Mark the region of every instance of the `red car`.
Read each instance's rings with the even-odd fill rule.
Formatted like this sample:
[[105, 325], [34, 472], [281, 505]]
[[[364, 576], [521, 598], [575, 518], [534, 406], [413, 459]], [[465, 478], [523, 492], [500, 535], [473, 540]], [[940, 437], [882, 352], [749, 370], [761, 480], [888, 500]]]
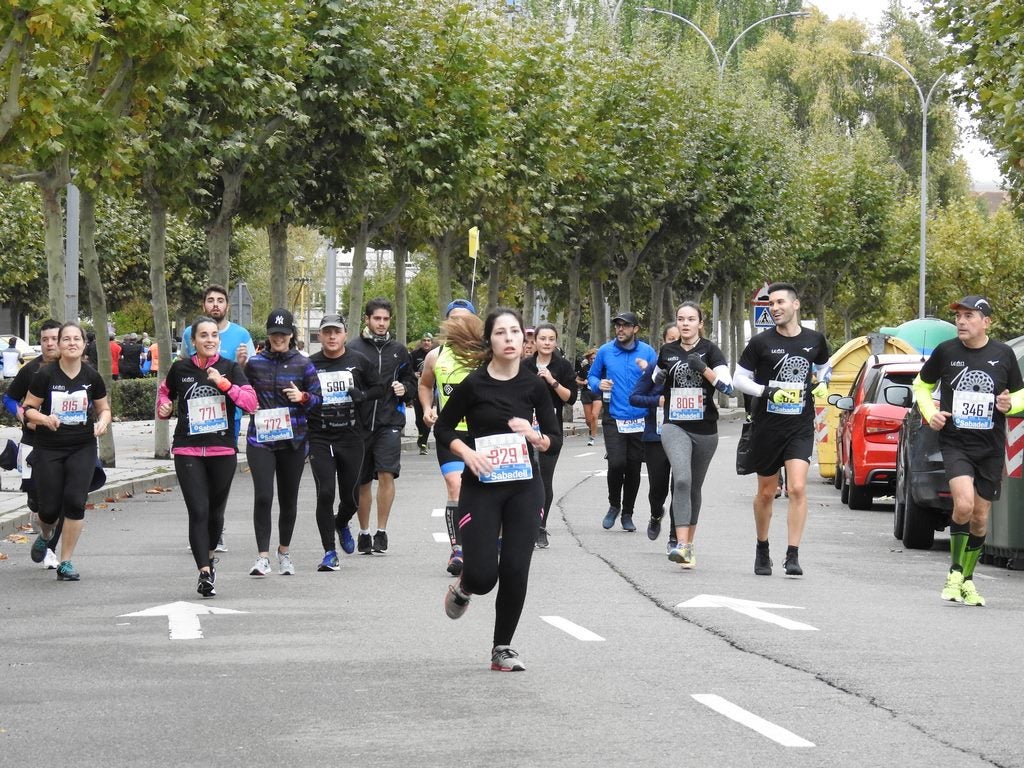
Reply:
[[912, 355], [875, 355], [866, 360], [852, 386], [850, 396], [830, 399], [841, 412], [837, 436], [837, 464], [836, 481], [841, 493], [841, 500], [853, 509], [869, 509], [874, 497], [892, 495], [895, 489], [899, 432], [908, 409], [912, 404], [908, 389], [924, 363], [924, 357]]

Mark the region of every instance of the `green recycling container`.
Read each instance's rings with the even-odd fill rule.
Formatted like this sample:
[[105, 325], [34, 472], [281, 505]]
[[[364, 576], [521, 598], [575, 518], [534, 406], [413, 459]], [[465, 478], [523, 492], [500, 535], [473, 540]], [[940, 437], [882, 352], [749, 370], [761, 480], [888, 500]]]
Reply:
[[[1016, 570], [1024, 570], [1024, 478], [1020, 461], [1024, 455], [1024, 413], [1007, 418], [1006, 460], [1000, 498], [994, 501], [991, 509], [988, 533], [983, 552], [983, 561]], [[1024, 371], [1024, 335], [1008, 342], [1015, 354], [1019, 364]]]

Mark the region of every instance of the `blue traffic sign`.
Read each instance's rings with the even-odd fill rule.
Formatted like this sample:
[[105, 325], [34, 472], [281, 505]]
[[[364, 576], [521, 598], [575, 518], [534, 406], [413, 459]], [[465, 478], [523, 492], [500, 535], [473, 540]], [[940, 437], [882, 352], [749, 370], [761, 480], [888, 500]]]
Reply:
[[758, 328], [770, 328], [776, 326], [770, 312], [769, 307], [765, 306], [754, 306], [754, 325]]

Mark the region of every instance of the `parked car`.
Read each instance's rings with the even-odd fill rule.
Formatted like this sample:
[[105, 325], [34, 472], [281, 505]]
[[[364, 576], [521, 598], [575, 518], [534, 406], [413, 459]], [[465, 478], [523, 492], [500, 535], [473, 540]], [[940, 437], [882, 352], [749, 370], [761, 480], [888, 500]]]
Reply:
[[930, 549], [934, 542], [934, 534], [948, 527], [952, 508], [952, 502], [937, 433], [925, 424], [918, 408], [914, 406], [907, 413], [899, 433], [893, 533], [909, 549]]
[[893, 398], [887, 395], [893, 385], [910, 385], [923, 364], [923, 357], [916, 355], [873, 355], [864, 362], [853, 383], [848, 397], [832, 395], [827, 400], [841, 412], [836, 435], [837, 457], [834, 484], [841, 492], [841, 500], [855, 509], [869, 509], [874, 497], [892, 494], [895, 486], [897, 436], [907, 409], [911, 403], [910, 397], [904, 399], [902, 389]]

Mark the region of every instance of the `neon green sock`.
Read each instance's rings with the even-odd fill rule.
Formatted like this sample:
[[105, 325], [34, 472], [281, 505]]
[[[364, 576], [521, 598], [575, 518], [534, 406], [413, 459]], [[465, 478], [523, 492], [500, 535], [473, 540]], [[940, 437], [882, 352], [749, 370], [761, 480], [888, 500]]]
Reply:
[[956, 570], [963, 571], [965, 552], [969, 536], [969, 523], [959, 524], [951, 521], [950, 531], [951, 570]]
[[985, 537], [984, 535], [978, 536], [971, 534], [968, 539], [962, 560], [964, 580], [972, 579], [975, 567], [980, 557]]

